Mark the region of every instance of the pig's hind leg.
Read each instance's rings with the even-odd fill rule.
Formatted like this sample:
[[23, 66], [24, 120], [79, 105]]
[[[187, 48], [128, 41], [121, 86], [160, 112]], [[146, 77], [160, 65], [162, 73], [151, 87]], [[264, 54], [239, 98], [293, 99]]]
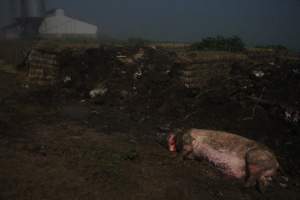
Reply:
[[266, 188], [269, 184], [272, 178], [273, 173], [272, 164], [271, 160], [267, 159], [264, 155], [265, 151], [258, 149], [254, 149], [247, 152], [245, 160], [246, 166], [245, 173], [246, 171], [246, 185], [244, 186], [248, 187], [257, 186], [260, 192], [265, 192]]
[[256, 167], [252, 165], [252, 166], [249, 167], [247, 164], [246, 169], [246, 178], [245, 187], [252, 187], [256, 186], [258, 182], [258, 178], [260, 175], [260, 173], [255, 169]]
[[253, 174], [248, 175], [246, 179], [245, 187], [254, 187], [256, 186], [259, 191], [263, 193], [264, 193], [269, 183], [269, 181], [267, 177], [262, 176], [262, 172], [253, 173], [252, 171]]
[[252, 149], [246, 153], [245, 160], [245, 175], [246, 179], [245, 186], [248, 187], [252, 187], [257, 185], [258, 181], [261, 176], [261, 172], [262, 170], [256, 161], [257, 153], [260, 151], [256, 149]]

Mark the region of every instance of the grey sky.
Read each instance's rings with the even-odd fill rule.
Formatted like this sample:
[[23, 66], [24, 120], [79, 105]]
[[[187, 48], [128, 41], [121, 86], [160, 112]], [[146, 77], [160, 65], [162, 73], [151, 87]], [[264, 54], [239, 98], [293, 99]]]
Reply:
[[300, 0], [88, 0], [84, 1], [80, 0], [46, 0], [48, 8], [56, 8], [61, 7], [65, 9], [67, 14], [80, 18], [99, 25], [101, 31], [106, 34], [121, 38], [137, 36], [158, 40], [197, 41], [206, 36], [223, 35], [227, 36], [234, 35], [238, 35], [244, 39], [249, 45], [258, 44], [283, 44], [293, 48], [300, 49]]

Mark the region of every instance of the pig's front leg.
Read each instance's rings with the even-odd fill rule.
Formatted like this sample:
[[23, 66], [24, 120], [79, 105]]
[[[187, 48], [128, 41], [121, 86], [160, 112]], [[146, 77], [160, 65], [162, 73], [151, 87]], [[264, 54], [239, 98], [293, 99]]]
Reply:
[[182, 155], [181, 153], [181, 158], [182, 160], [191, 159], [191, 160], [195, 159], [195, 156], [193, 152], [193, 147], [190, 145], [184, 145], [183, 148]]

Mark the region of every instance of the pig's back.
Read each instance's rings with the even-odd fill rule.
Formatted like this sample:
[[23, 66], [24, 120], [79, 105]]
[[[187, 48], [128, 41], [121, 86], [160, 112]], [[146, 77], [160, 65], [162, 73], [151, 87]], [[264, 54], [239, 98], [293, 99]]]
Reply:
[[215, 149], [224, 151], [224, 150], [232, 152], [238, 152], [241, 154], [245, 153], [250, 149], [251, 149], [255, 148], [259, 146], [256, 142], [247, 138], [234, 134], [226, 132], [220, 131], [209, 130], [199, 129], [192, 129], [189, 131], [189, 135], [190, 133], [192, 139], [201, 143], [203, 143], [207, 144], [211, 146]]
[[246, 160], [245, 162], [246, 153], [251, 149], [257, 147], [256, 142], [240, 136], [233, 134], [225, 132], [208, 130], [197, 129], [193, 129], [188, 132], [189, 136], [190, 135], [194, 152], [197, 157], [201, 157], [206, 159], [212, 163], [226, 174], [239, 178], [243, 177], [245, 176]]

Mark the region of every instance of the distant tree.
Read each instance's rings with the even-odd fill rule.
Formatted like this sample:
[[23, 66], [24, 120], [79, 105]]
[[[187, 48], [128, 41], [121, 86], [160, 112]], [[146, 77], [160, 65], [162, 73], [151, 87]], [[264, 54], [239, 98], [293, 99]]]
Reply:
[[206, 50], [223, 51], [227, 51], [234, 52], [241, 51], [245, 49], [245, 45], [241, 38], [240, 38], [237, 36], [226, 38], [222, 36], [218, 36], [216, 37], [209, 37], [202, 39], [202, 41], [201, 42], [197, 42], [193, 44], [192, 45], [192, 49], [195, 50], [205, 51]]
[[142, 47], [146, 45], [150, 44], [150, 40], [145, 39], [141, 38], [137, 38], [133, 37], [134, 38], [128, 38], [128, 44], [131, 46], [138, 47]]
[[240, 51], [245, 49], [245, 45], [241, 38], [238, 37], [238, 36], [234, 36], [228, 39], [229, 41], [229, 43], [228, 50], [233, 52], [238, 51]]
[[280, 50], [288, 50], [288, 48], [282, 45], [258, 45], [260, 46], [255, 46], [255, 48], [263, 49], [267, 49]]

